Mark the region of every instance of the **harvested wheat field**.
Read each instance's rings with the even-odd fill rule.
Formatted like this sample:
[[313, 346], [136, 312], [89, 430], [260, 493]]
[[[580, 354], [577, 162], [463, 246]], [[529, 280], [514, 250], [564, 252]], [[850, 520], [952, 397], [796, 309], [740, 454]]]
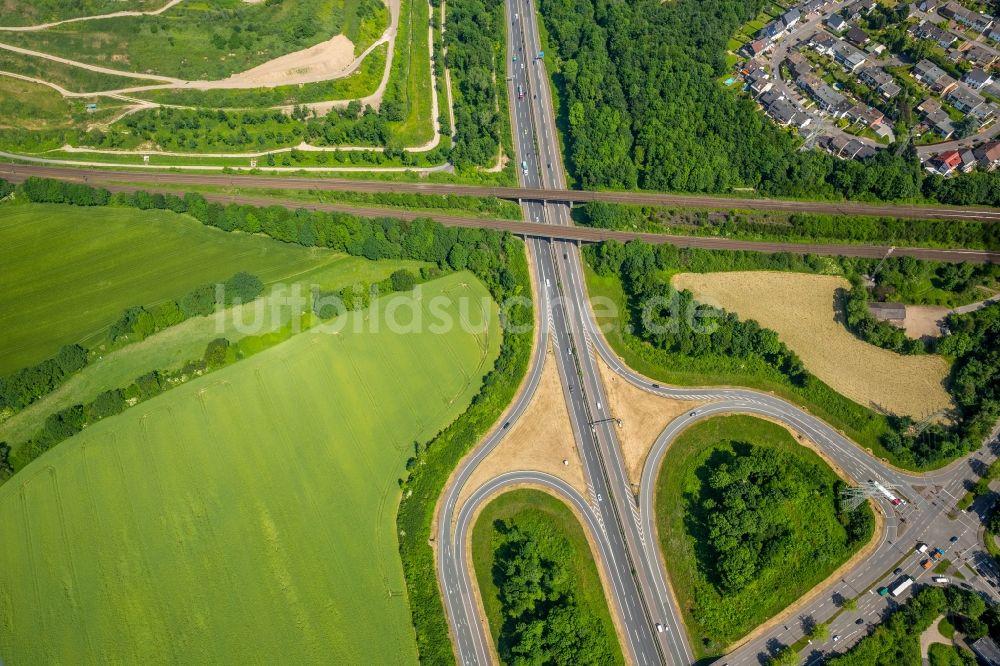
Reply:
[[952, 405], [943, 383], [950, 369], [943, 357], [932, 355], [904, 356], [868, 344], [854, 337], [839, 320], [834, 303], [836, 289], [849, 289], [849, 282], [841, 277], [779, 272], [752, 271], [702, 274], [685, 273], [673, 276], [674, 287], [691, 290], [699, 301], [721, 307], [776, 331], [784, 343], [798, 354], [809, 370], [840, 393], [865, 406], [877, 405], [897, 414], [921, 417]]

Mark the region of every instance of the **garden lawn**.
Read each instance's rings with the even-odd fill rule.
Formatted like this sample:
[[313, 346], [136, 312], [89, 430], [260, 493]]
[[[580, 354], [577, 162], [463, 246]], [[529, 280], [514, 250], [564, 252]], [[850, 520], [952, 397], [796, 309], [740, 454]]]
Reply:
[[[40, 457], [0, 488], [0, 657], [12, 663], [416, 663], [417, 656], [395, 534], [395, 507], [401, 496], [397, 482], [416, 441], [425, 441], [465, 410], [499, 350], [496, 308], [491, 303], [486, 331], [467, 332], [457, 325], [446, 333], [392, 333], [386, 325], [373, 332], [370, 313], [349, 313], [339, 335], [314, 328], [268, 350], [183, 385], [91, 427]], [[428, 319], [437, 296], [449, 296], [443, 311], [458, 317], [457, 296], [488, 297], [485, 287], [465, 272], [424, 284], [419, 298], [408, 297]], [[475, 322], [483, 312], [472, 308], [468, 319]], [[356, 321], [367, 325], [363, 333], [353, 332]]]

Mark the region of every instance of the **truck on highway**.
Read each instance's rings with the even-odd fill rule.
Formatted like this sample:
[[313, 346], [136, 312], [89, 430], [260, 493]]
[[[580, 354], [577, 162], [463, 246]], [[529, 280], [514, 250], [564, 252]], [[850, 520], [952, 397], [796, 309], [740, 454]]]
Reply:
[[893, 506], [900, 506], [906, 503], [905, 501], [895, 496], [890, 490], [880, 483], [878, 482], [868, 481], [883, 495], [888, 499]]
[[898, 582], [895, 586], [890, 589], [891, 594], [897, 597], [903, 593], [907, 589], [911, 586], [914, 581], [914, 577], [907, 576], [902, 580]]

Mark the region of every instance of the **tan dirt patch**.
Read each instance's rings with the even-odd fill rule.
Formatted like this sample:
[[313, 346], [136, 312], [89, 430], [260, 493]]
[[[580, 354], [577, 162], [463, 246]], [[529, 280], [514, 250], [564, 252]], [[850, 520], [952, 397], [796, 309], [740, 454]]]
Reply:
[[241, 86], [248, 85], [252, 87], [280, 85], [292, 78], [322, 80], [334, 78], [343, 73], [354, 60], [354, 43], [342, 33], [331, 39], [303, 50], [287, 54], [248, 70], [235, 74], [223, 81], [228, 86], [237, 85]]
[[904, 329], [909, 337], [916, 339], [920, 339], [924, 337], [940, 337], [942, 334], [939, 322], [943, 320], [951, 310], [942, 306], [919, 306], [907, 305], [905, 317], [902, 323]]
[[708, 401], [682, 401], [659, 396], [639, 389], [616, 375], [599, 356], [597, 363], [612, 413], [622, 421], [618, 433], [627, 473], [632, 484], [638, 485], [641, 479], [643, 466], [654, 443], [668, 423], [686, 411], [696, 409]]
[[564, 480], [586, 497], [586, 490], [582, 465], [577, 449], [554, 357], [550, 348], [546, 354], [540, 381], [530, 404], [498, 446], [479, 464], [460, 493], [457, 506], [461, 506], [476, 489], [494, 477], [510, 471], [537, 471], [547, 473]]
[[854, 337], [839, 320], [834, 303], [836, 289], [849, 289], [849, 283], [842, 277], [778, 272], [751, 271], [702, 274], [685, 273], [673, 276], [674, 287], [691, 290], [699, 301], [736, 313], [743, 319], [753, 319], [763, 326], [775, 330], [783, 342], [800, 356], [809, 370], [840, 393], [867, 407], [877, 406], [895, 413], [920, 418], [953, 405], [943, 385], [949, 370], [948, 364], [942, 357], [933, 355], [905, 356], [870, 345]]

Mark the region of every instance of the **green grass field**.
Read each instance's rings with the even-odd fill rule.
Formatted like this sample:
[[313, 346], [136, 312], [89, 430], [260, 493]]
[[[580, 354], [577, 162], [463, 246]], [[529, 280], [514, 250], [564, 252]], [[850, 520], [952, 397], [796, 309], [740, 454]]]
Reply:
[[64, 385], [0, 423], [0, 441], [7, 441], [15, 450], [39, 431], [50, 414], [77, 404], [87, 404], [110, 387], [125, 387], [137, 377], [152, 370], [178, 370], [190, 361], [201, 357], [209, 341], [222, 336], [235, 343], [246, 337], [280, 333], [282, 337], [301, 332], [290, 324], [301, 321], [301, 313], [309, 308], [304, 302], [296, 306], [293, 300], [297, 295], [309, 294], [313, 284], [327, 292], [355, 284], [368, 284], [384, 279], [400, 267], [417, 271], [423, 263], [409, 260], [370, 261], [342, 254], [320, 267], [298, 275], [290, 282], [272, 286], [254, 303], [234, 307], [211, 317], [194, 317], [141, 341], [110, 352], [69, 378]]
[[582, 527], [574, 514], [565, 504], [544, 492], [528, 489], [507, 492], [490, 501], [482, 510], [476, 521], [472, 536], [472, 549], [473, 563], [494, 642], [496, 644], [503, 621], [497, 587], [492, 574], [494, 555], [492, 544], [496, 531], [494, 522], [508, 520], [517, 522], [542, 521], [550, 527], [553, 535], [569, 542], [573, 560], [567, 564], [573, 575], [573, 591], [580, 607], [585, 608], [599, 617], [603, 632], [609, 643], [615, 647], [615, 663], [624, 663], [594, 558]]
[[[416, 651], [394, 531], [399, 478], [416, 441], [426, 440], [465, 409], [498, 351], [500, 339], [494, 307], [487, 333], [395, 334], [383, 325], [378, 332], [353, 333], [353, 322], [364, 322], [366, 313], [352, 313], [338, 336], [312, 329], [278, 346], [186, 384], [92, 427], [41, 457], [0, 488], [0, 654], [8, 663], [416, 663]], [[429, 317], [435, 296], [487, 296], [486, 288], [465, 272], [423, 284], [418, 307]], [[446, 310], [455, 315], [457, 306], [452, 298]]]
[[341, 32], [345, 25], [345, 17], [355, 12], [357, 0], [299, 0], [295, 2], [247, 3], [242, 0], [209, 0], [201, 2], [184, 2], [157, 16], [120, 17], [65, 24], [41, 31], [4, 33], [3, 41], [17, 46], [87, 63], [140, 74], [145, 72], [191, 80], [216, 80], [253, 67], [288, 53], [303, 49], [329, 39]]
[[63, 344], [79, 342], [88, 347], [103, 342], [106, 330], [127, 306], [147, 304], [178, 298], [197, 285], [224, 280], [239, 270], [255, 273], [267, 284], [297, 280], [307, 273], [351, 261], [359, 271], [367, 264], [318, 248], [306, 249], [265, 238], [229, 233], [206, 227], [190, 217], [166, 211], [107, 208], [91, 209], [60, 205], [36, 204], [4, 204], [0, 209], [0, 297], [0, 325], [5, 334], [5, 352], [0, 363], [0, 376], [52, 356]]
[[[858, 546], [849, 547], [844, 526], [839, 522], [830, 492], [837, 477], [819, 456], [797, 443], [786, 430], [775, 424], [748, 416], [716, 417], [689, 428], [671, 445], [663, 462], [656, 487], [657, 529], [670, 579], [681, 608], [694, 652], [699, 657], [718, 655], [727, 646], [795, 601], [847, 560]], [[723, 461], [730, 461], [736, 450], [731, 442], [746, 443], [777, 450], [786, 456], [790, 477], [815, 488], [815, 496], [809, 497], [809, 511], [804, 511], [786, 496], [780, 505], [785, 529], [790, 530], [792, 546], [782, 551], [779, 566], [764, 566], [749, 584], [736, 592], [724, 592], [707, 569], [712, 556], [699, 499], [707, 492], [707, 474]]]
[[[74, 129], [84, 130], [88, 124], [107, 121], [119, 113], [124, 104], [116, 100], [92, 98], [65, 98], [55, 90], [43, 85], [13, 78], [0, 76], [0, 127], [4, 127], [29, 130]], [[98, 103], [98, 109], [90, 114], [86, 110], [86, 103]]]
[[166, 4], [166, 0], [97, 0], [78, 0], [71, 2], [64, 0], [0, 0], [0, 26], [14, 26], [35, 25], [84, 16], [91, 16], [126, 10], [135, 11], [148, 11], [157, 9]]

